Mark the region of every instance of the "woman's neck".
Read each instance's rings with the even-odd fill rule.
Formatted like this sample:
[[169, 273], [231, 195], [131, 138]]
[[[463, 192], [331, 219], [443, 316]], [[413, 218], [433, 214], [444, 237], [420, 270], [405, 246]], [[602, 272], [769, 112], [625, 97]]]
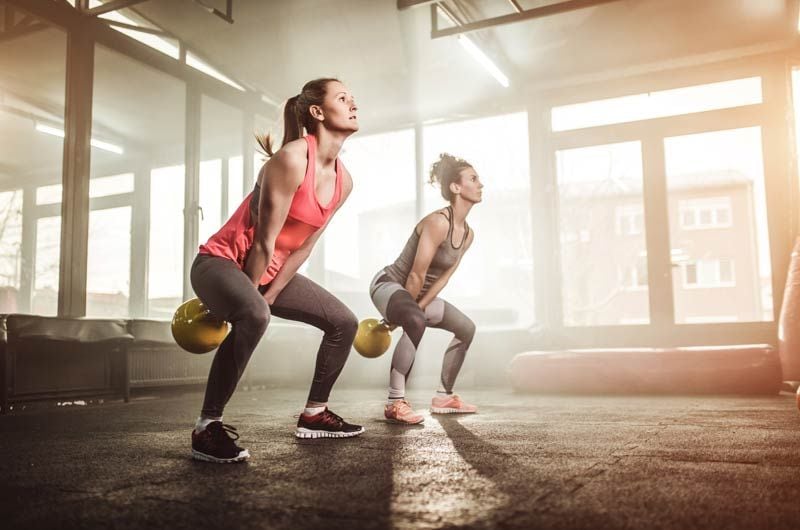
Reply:
[[333, 165], [341, 150], [343, 144], [345, 140], [349, 135], [333, 132], [323, 128], [319, 127], [317, 132], [314, 135], [317, 141], [317, 147], [316, 158], [317, 164], [323, 167], [328, 167]]
[[464, 227], [465, 220], [470, 211], [474, 204], [459, 197], [458, 196], [454, 202], [451, 205], [453, 212], [453, 220], [454, 224], [460, 227]]

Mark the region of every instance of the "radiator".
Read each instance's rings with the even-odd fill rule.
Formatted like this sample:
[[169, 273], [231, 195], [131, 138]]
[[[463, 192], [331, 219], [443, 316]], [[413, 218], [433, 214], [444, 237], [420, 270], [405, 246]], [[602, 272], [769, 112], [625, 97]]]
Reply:
[[197, 355], [178, 350], [176, 346], [166, 346], [164, 347], [150, 347], [146, 349], [131, 348], [129, 352], [130, 369], [129, 370], [131, 387], [147, 387], [167, 385], [204, 383], [207, 379], [214, 352], [201, 355]]

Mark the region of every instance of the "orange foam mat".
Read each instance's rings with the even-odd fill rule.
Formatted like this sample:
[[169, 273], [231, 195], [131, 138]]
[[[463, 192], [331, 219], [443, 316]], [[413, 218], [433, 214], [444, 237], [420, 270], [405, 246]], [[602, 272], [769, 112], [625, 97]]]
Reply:
[[782, 381], [780, 363], [777, 350], [771, 345], [747, 345], [679, 348], [648, 348], [584, 349], [553, 351], [534, 351], [517, 354], [509, 364], [509, 374], [513, 389], [520, 392], [554, 393], [651, 394], [778, 394]]

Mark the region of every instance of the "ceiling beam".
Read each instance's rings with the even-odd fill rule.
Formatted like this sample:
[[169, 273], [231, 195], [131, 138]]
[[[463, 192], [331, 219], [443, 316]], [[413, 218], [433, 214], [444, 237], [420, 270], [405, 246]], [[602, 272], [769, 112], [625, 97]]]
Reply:
[[506, 15], [494, 17], [458, 26], [441, 29], [432, 29], [431, 38], [440, 38], [465, 33], [496, 26], [538, 18], [595, 6], [608, 3], [620, 1], [618, 0], [568, 0], [555, 4], [551, 4]]
[[176, 78], [200, 87], [204, 93], [228, 104], [247, 111], [271, 116], [275, 109], [261, 100], [260, 95], [250, 92], [243, 93], [214, 78], [210, 77], [183, 63], [172, 58], [113, 29], [109, 25], [107, 20], [84, 16], [65, 2], [55, 2], [51, 0], [4, 0], [14, 7], [16, 11], [28, 13], [42, 20], [71, 31], [87, 31], [91, 33], [95, 41], [132, 59], [166, 73]]
[[85, 10], [85, 13], [91, 15], [95, 16], [106, 13], [119, 10], [128, 7], [147, 1], [148, 0], [112, 0], [99, 6]]
[[200, 0], [194, 0], [194, 2], [201, 6], [205, 10], [214, 15], [222, 19], [231, 24], [235, 23], [232, 17], [233, 7], [233, 0], [226, 0], [226, 11], [225, 13], [213, 7], [206, 4]]
[[508, 0], [508, 1], [515, 10], [516, 12], [520, 13], [524, 11], [524, 8], [519, 4], [517, 0]]

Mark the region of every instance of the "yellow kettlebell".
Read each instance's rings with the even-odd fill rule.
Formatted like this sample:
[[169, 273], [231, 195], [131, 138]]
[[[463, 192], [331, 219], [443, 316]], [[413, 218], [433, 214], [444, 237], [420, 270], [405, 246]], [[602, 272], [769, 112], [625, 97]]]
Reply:
[[208, 352], [218, 347], [228, 333], [228, 323], [213, 316], [208, 308], [196, 297], [180, 305], [174, 314], [171, 324], [171, 330], [176, 343], [188, 352], [199, 354]]
[[371, 317], [360, 321], [353, 345], [358, 353], [367, 358], [375, 358], [380, 356], [387, 351], [391, 343], [391, 331], [395, 327]]

